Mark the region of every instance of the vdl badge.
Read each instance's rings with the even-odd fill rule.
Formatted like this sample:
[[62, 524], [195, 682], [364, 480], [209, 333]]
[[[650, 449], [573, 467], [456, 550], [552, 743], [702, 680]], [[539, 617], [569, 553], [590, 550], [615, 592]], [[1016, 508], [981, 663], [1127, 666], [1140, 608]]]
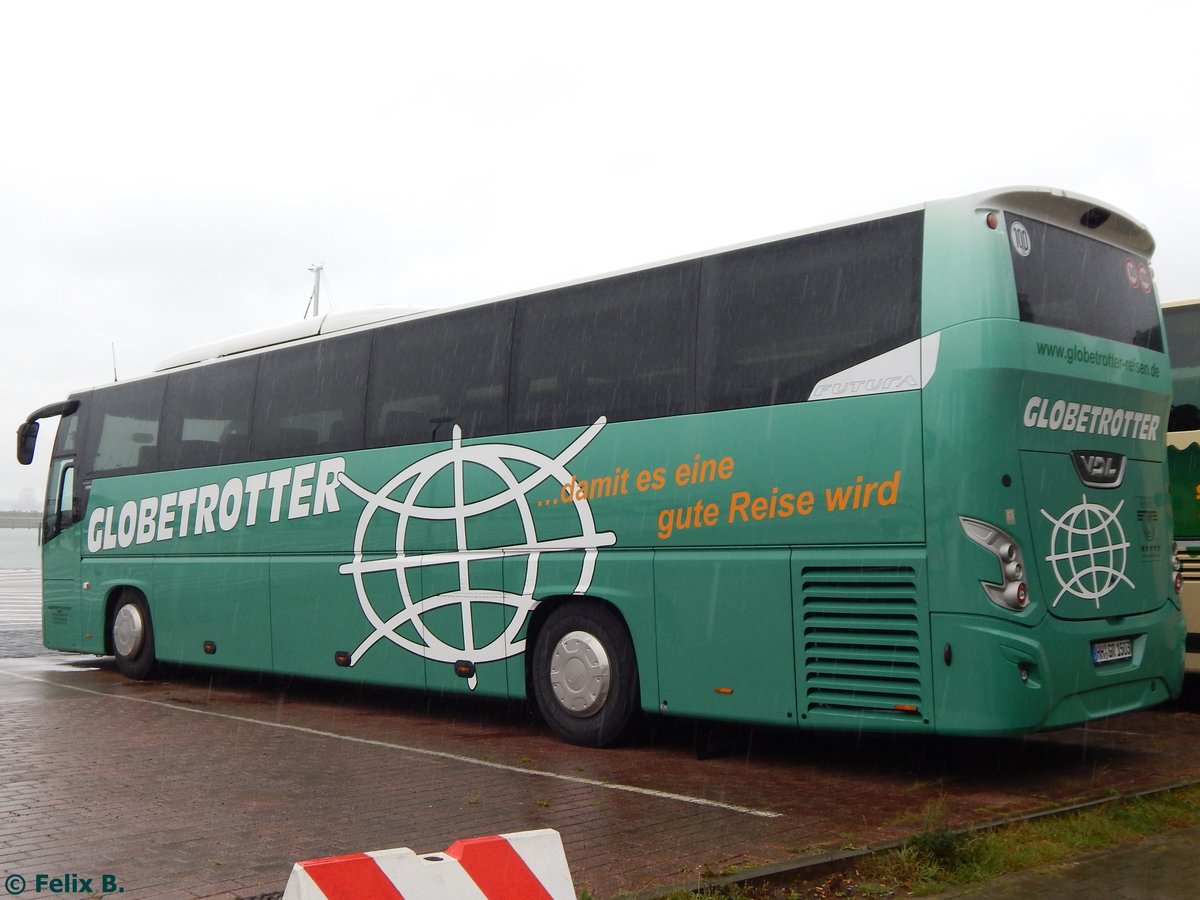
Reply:
[[1080, 480], [1087, 487], [1106, 489], [1119, 487], [1123, 481], [1126, 459], [1124, 455], [1106, 451], [1091, 451], [1075, 450], [1070, 453]]

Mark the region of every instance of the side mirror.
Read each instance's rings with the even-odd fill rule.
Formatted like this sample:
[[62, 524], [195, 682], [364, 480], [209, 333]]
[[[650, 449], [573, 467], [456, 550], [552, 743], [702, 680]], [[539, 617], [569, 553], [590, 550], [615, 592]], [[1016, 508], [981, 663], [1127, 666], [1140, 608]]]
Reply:
[[69, 416], [78, 410], [80, 402], [77, 398], [45, 406], [31, 414], [24, 423], [19, 426], [17, 434], [17, 460], [22, 465], [28, 465], [32, 463], [34, 457], [37, 437], [40, 427], [39, 420], [53, 416]]
[[17, 434], [17, 460], [22, 465], [30, 465], [34, 458], [38, 433], [41, 425], [38, 421], [26, 421], [19, 426]]

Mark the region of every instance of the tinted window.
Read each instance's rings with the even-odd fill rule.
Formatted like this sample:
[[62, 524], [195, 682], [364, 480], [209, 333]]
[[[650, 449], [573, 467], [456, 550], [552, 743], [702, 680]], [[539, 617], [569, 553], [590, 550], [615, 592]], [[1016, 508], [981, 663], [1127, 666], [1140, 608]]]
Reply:
[[689, 262], [637, 272], [530, 296], [518, 301], [513, 366], [513, 429], [519, 431], [589, 424], [602, 415], [613, 421], [672, 415], [692, 411], [696, 296], [699, 262]]
[[700, 407], [711, 410], [804, 401], [819, 380], [918, 338], [923, 213], [916, 212], [723, 253], [705, 259], [701, 287], [701, 332], [698, 385]]
[[90, 393], [83, 395], [72, 395], [70, 399], [80, 401], [82, 411], [61, 417], [57, 427], [53, 453], [54, 457], [73, 455], [76, 451], [78, 437], [81, 430], [80, 425], [81, 419], [85, 417], [90, 406]]
[[1009, 213], [1010, 244], [1021, 320], [1110, 339], [1158, 351], [1163, 349], [1157, 302], [1152, 289], [1149, 263], [1143, 258], [1070, 231]]
[[456, 423], [465, 437], [500, 433], [507, 430], [509, 361], [513, 305], [506, 303], [467, 309], [382, 328], [375, 333], [368, 393], [366, 440], [368, 446], [417, 443], [449, 438]]
[[84, 506], [82, 499], [82, 479], [77, 476], [75, 453], [87, 414], [91, 407], [91, 393], [71, 395], [70, 399], [80, 401], [79, 411], [61, 417], [58, 423], [47, 491], [43, 522], [43, 539], [49, 541], [63, 528], [82, 518]]
[[295, 346], [266, 353], [261, 358], [254, 407], [251, 444], [253, 458], [296, 456], [355, 449], [362, 446], [364, 401], [370, 333], [359, 333]]
[[158, 467], [159, 420], [162, 409], [165, 378], [158, 378], [131, 382], [93, 391], [87, 413], [88, 425], [82, 467], [87, 478], [152, 471]]
[[1162, 309], [1167, 333], [1167, 350], [1170, 357], [1173, 396], [1169, 430], [1200, 430], [1200, 305], [1190, 305]]
[[168, 375], [160, 447], [160, 467], [166, 469], [206, 466], [243, 461], [249, 457], [250, 421], [259, 359], [255, 357], [217, 363]]

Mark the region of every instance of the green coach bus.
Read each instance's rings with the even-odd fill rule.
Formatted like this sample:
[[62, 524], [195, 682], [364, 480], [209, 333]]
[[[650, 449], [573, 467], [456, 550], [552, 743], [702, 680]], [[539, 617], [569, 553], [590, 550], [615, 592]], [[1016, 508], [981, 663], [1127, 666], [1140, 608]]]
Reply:
[[1200, 299], [1163, 303], [1163, 314], [1171, 363], [1173, 399], [1168, 426], [1168, 455], [1176, 548], [1182, 584], [1183, 613], [1188, 624], [1186, 670], [1200, 673]]
[[180, 354], [149, 376], [82, 392], [33, 413], [17, 433], [20, 460], [32, 459], [38, 419], [60, 416], [50, 467], [44, 530], [44, 641], [49, 648], [112, 655], [125, 674], [144, 679], [162, 661], [532, 700], [552, 730], [569, 742], [600, 746], [618, 741], [639, 712], [799, 727], [1005, 736], [1070, 725], [1160, 702], [1180, 692], [1185, 633], [1176, 584], [1164, 450], [1171, 380], [1149, 262], [1154, 240], [1136, 220], [1088, 198], [1041, 188], [1015, 188], [928, 204], [460, 308], [410, 314], [334, 315]]

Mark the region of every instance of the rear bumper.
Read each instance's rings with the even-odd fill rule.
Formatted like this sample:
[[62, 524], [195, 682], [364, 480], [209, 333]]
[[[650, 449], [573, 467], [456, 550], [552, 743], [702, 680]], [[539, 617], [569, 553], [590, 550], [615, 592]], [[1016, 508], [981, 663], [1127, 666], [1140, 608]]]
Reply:
[[[1033, 629], [991, 618], [953, 614], [933, 614], [931, 624], [934, 666], [935, 729], [942, 734], [1012, 735], [1070, 726], [1150, 706], [1177, 696], [1182, 690], [1185, 626], [1178, 609], [1170, 603], [1151, 613], [1125, 617], [1116, 627], [1109, 620], [1067, 621], [1047, 616]], [[1095, 640], [1131, 637], [1133, 658], [1098, 666], [1092, 662], [1091, 645]], [[945, 663], [947, 645], [951, 662]]]

